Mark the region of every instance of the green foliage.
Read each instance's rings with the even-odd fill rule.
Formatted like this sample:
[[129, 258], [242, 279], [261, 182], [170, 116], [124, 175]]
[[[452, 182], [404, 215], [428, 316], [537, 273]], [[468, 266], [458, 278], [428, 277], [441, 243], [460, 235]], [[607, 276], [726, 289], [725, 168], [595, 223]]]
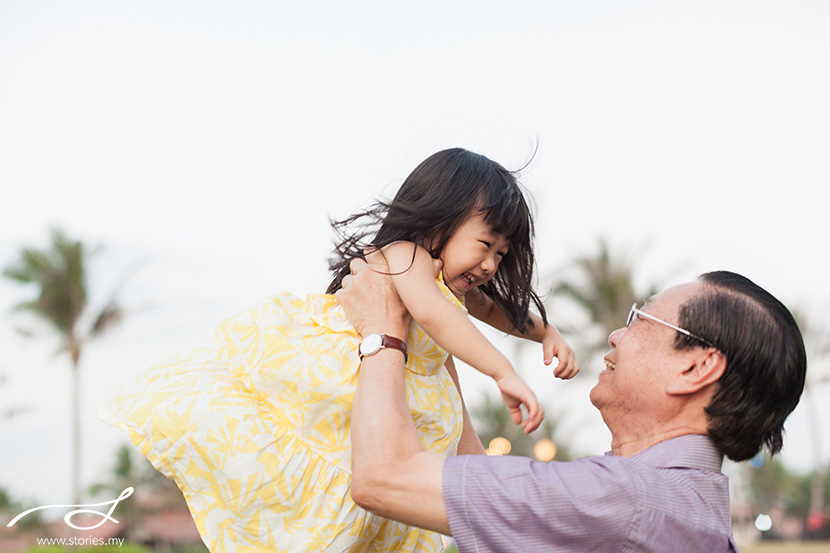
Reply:
[[[27, 505], [12, 498], [8, 491], [5, 487], [0, 486], [0, 518], [8, 521], [20, 514], [36, 506], [34, 505]], [[37, 527], [42, 524], [41, 511], [35, 511], [19, 520], [15, 525], [21, 529], [25, 530]]]
[[[116, 451], [114, 463], [108, 481], [93, 484], [89, 489], [90, 494], [97, 495], [105, 492], [109, 495], [117, 495], [128, 487], [156, 490], [175, 487], [172, 481], [156, 470], [148, 460], [136, 452], [132, 446], [125, 444], [119, 447]], [[122, 502], [118, 504], [119, 509], [126, 502]]]
[[[552, 296], [562, 298], [579, 307], [588, 317], [588, 325], [599, 329], [601, 337], [597, 342], [585, 344], [584, 348], [586, 357], [607, 349], [607, 336], [623, 324], [633, 303], [643, 304], [646, 299], [657, 291], [657, 285], [650, 286], [648, 290], [641, 292], [634, 289], [632, 263], [624, 257], [616, 257], [610, 252], [607, 242], [604, 238], [599, 238], [596, 252], [574, 257], [568, 276], [557, 279], [552, 286]], [[587, 328], [568, 329], [569, 334], [588, 335]], [[565, 327], [559, 329], [564, 331]]]
[[72, 547], [51, 546], [37, 547], [29, 550], [25, 553], [62, 553], [69, 551], [77, 553], [151, 553], [151, 550], [142, 546], [124, 542], [120, 547], [116, 545], [102, 545], [76, 548]]
[[739, 544], [741, 553], [826, 553], [830, 552], [830, 543], [824, 542], [776, 541], [760, 541], [760, 542], [748, 545]]
[[[776, 507], [782, 508], [786, 514], [800, 518], [806, 518], [810, 511], [811, 491], [813, 474], [801, 475], [790, 472], [778, 458], [765, 457], [763, 465], [757, 468], [749, 467], [749, 478], [748, 482], [750, 502], [761, 512], [767, 512]], [[824, 489], [825, 496], [830, 496], [830, 481], [824, 481]]]
[[181, 493], [174, 482], [155, 469], [149, 461], [138, 453], [132, 446], [124, 444], [116, 450], [113, 465], [107, 480], [92, 485], [88, 492], [94, 496], [101, 494], [108, 500], [119, 496], [126, 488], [131, 487], [138, 493], [151, 494], [155, 501], [149, 505], [142, 503], [136, 495], [119, 502], [113, 513], [122, 524], [123, 535], [128, 541], [134, 539], [140, 532], [139, 526], [145, 514], [158, 510], [160, 504], [168, 508], [179, 508], [187, 510]]
[[208, 553], [208, 548], [201, 542], [195, 542], [193, 543], [181, 544], [171, 547], [170, 553]]
[[8, 510], [11, 506], [11, 499], [6, 489], [0, 486], [0, 511]]
[[[64, 553], [68, 552], [77, 553], [151, 553], [155, 550], [143, 546], [125, 541], [120, 547], [116, 545], [103, 545], [84, 547], [40, 546], [28, 550], [24, 553]], [[201, 541], [196, 543], [180, 544], [164, 548], [164, 551], [171, 553], [207, 553], [208, 550]]]

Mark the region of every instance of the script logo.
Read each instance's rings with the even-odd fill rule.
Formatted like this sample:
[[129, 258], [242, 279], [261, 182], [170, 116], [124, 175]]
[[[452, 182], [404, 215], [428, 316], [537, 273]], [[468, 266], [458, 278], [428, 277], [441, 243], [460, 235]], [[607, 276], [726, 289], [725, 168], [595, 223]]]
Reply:
[[[89, 530], [97, 528], [109, 520], [115, 523], [119, 523], [111, 515], [119, 502], [132, 495], [134, 488], [128, 487], [122, 491], [119, 497], [111, 501], [101, 503], [84, 505], [50, 505], [32, 508], [20, 514], [8, 523], [7, 527], [11, 527], [19, 520], [28, 514], [39, 510], [53, 508], [67, 508], [80, 507], [78, 509], [71, 511], [65, 515], [64, 522], [69, 526], [77, 530]], [[76, 526], [70, 520], [73, 516], [81, 513], [98, 515], [102, 517], [101, 521], [97, 524], [92, 526]], [[112, 506], [107, 513], [100, 512], [90, 508], [97, 507], [111, 505]]]

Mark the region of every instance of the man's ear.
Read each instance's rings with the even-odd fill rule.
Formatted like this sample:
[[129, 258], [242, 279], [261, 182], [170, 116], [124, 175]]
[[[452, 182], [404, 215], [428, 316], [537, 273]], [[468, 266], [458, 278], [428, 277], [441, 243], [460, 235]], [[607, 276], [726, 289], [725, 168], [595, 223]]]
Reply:
[[718, 381], [722, 376], [726, 367], [726, 356], [721, 352], [713, 348], [705, 350], [700, 350], [698, 355], [692, 356], [689, 360], [691, 364], [687, 366], [685, 370], [676, 374], [667, 387], [667, 393], [676, 395], [693, 394]]

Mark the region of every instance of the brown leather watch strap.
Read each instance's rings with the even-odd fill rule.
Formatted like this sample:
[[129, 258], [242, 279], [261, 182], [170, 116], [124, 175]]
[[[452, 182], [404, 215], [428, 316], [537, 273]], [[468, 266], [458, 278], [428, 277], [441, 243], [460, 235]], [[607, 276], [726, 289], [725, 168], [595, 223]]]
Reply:
[[382, 347], [387, 348], [392, 348], [396, 349], [400, 351], [404, 354], [406, 363], [408, 360], [408, 355], [406, 345], [404, 341], [400, 339], [384, 334], [382, 334]]

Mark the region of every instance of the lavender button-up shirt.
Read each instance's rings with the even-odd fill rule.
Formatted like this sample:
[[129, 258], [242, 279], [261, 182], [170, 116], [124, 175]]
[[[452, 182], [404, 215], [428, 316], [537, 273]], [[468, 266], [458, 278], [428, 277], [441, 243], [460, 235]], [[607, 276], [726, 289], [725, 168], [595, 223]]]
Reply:
[[566, 462], [542, 463], [519, 457], [460, 456], [448, 458], [444, 464], [443, 494], [452, 533], [462, 553], [507, 552], [703, 552], [708, 553], [738, 551], [732, 539], [728, 480], [721, 470], [723, 456], [706, 436], [687, 435], [662, 442], [630, 458], [609, 455]]

